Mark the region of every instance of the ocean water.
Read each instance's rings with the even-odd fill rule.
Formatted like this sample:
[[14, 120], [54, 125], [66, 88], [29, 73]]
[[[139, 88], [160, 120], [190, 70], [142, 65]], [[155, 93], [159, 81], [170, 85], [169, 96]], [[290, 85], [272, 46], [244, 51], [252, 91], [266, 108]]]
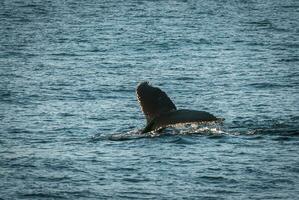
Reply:
[[[299, 2], [295, 0], [247, 0], [213, 0], [207, 1], [185, 0], [151, 1], [123, 0], [99, 1], [93, 0], [83, 1], [1, 0], [0, 8], [0, 199], [298, 199], [299, 193], [299, 17]], [[135, 88], [140, 81], [148, 81], [166, 92], [178, 107], [207, 111], [226, 120], [222, 124], [194, 126], [168, 129], [161, 134], [137, 134], [146, 124], [135, 95]]]

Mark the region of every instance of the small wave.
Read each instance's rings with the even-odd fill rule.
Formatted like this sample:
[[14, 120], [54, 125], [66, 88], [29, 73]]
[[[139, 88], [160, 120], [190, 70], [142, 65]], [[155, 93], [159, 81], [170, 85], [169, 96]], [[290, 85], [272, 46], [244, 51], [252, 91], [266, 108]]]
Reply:
[[292, 5], [283, 5], [280, 7], [290, 9], [294, 9], [294, 10], [299, 8], [299, 5], [293, 4], [294, 5], [290, 4]]
[[291, 58], [293, 57], [289, 58], [280, 59], [279, 62], [288, 62], [286, 63], [291, 62], [298, 62], [299, 60], [299, 58], [295, 57]]
[[65, 197], [61, 195], [58, 195], [45, 192], [33, 192], [29, 193], [26, 193], [19, 196], [22, 196], [26, 198], [47, 198], [60, 199], [64, 199]]
[[98, 134], [94, 135], [91, 139], [92, 142], [94, 142], [102, 140], [119, 141], [133, 140], [140, 139], [148, 137], [152, 137], [152, 135], [148, 133], [142, 134], [142, 130], [134, 130], [124, 133], [118, 133], [108, 134], [102, 135], [104, 134]]
[[247, 86], [256, 88], [257, 89], [261, 89], [276, 88], [280, 88], [289, 87], [289, 85], [284, 85], [275, 83], [263, 82], [259, 82], [261, 83], [256, 83], [248, 84]]
[[262, 128], [248, 131], [247, 134], [248, 135], [273, 135], [290, 136], [299, 136], [299, 130], [290, 128], [291, 127], [287, 127], [285, 128]]
[[59, 53], [53, 53], [49, 55], [55, 56], [70, 57], [82, 56], [82, 55], [74, 53], [68, 53], [63, 52]]
[[145, 182], [149, 182], [150, 180], [151, 179], [143, 178], [123, 178], [123, 181], [134, 183]]
[[146, 135], [138, 134], [129, 134], [115, 133], [117, 134], [113, 134], [105, 138], [112, 141], [121, 141], [132, 140], [141, 139], [147, 137]]
[[249, 42], [245, 44], [248, 46], [265, 46], [265, 43], [259, 42]]
[[216, 181], [225, 181], [228, 179], [222, 176], [205, 176], [207, 175], [199, 177], [201, 179], [208, 180], [209, 181], [213, 181], [211, 182]]
[[289, 141], [293, 139], [292, 137], [286, 136], [279, 136], [272, 139], [274, 141]]
[[181, 76], [175, 79], [177, 80], [181, 81], [180, 80], [184, 81], [189, 80], [194, 80], [194, 78], [193, 77]]
[[270, 28], [274, 26], [272, 22], [270, 20], [266, 19], [259, 21], [251, 21], [247, 22], [247, 24], [252, 25], [257, 27], [266, 28]]
[[245, 138], [248, 140], [260, 140], [264, 139], [264, 136], [260, 135], [253, 135], [255, 134], [250, 131], [250, 134], [248, 135], [252, 135], [252, 136]]
[[72, 113], [68, 113], [65, 112], [57, 114], [63, 117], [72, 117], [76, 115]]
[[193, 144], [196, 143], [191, 140], [183, 137], [179, 137], [169, 142], [170, 143], [180, 144], [184, 144], [189, 145], [189, 144]]

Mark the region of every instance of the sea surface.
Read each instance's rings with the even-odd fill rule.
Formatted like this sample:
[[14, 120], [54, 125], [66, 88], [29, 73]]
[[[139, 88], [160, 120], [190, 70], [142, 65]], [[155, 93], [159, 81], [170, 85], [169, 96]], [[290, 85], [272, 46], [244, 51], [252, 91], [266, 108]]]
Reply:
[[[112, 0], [67, 0], [63, 1], [39, 0], [1, 0], [0, 5], [0, 199], [181, 199], [298, 199], [299, 191], [299, 0], [207, 0], [170, 0], [166, 1]], [[178, 108], [204, 110], [226, 120], [221, 124], [192, 125], [168, 129], [161, 133], [139, 134], [146, 122], [135, 95], [136, 86], [143, 81], [147, 81], [166, 92]]]

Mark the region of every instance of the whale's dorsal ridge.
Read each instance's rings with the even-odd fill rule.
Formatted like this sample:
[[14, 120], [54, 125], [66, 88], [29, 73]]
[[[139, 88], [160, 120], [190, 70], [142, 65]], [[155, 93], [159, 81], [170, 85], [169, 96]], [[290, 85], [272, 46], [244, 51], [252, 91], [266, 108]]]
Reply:
[[175, 105], [167, 95], [167, 94], [160, 89], [156, 87], [151, 86], [148, 82], [141, 82], [137, 87], [136, 92], [137, 98], [141, 107], [142, 110], [146, 118], [148, 123], [153, 119], [156, 117], [160, 116], [161, 114], [166, 113], [173, 110], [177, 110]]

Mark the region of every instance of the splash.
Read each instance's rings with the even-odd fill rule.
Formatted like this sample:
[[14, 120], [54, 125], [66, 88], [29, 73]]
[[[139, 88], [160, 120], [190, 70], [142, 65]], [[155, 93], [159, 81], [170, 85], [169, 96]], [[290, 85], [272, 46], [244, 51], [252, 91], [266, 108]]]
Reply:
[[98, 134], [94, 135], [91, 139], [93, 141], [104, 140], [119, 141], [134, 140], [146, 138], [151, 138], [167, 136], [190, 135], [221, 135], [230, 134], [222, 130], [222, 123], [212, 122], [208, 122], [210, 123], [185, 123], [172, 125], [167, 127], [167, 128], [160, 130], [153, 131], [146, 133], [142, 133], [142, 129], [135, 129], [124, 133], [120, 132], [109, 134]]
[[217, 121], [219, 122], [214, 122], [196, 123], [191, 123], [177, 124], [169, 127], [175, 128], [173, 130], [173, 131], [181, 135], [195, 134], [208, 135], [218, 135], [229, 134], [221, 129], [223, 129], [223, 121]]
[[120, 132], [113, 133], [109, 134], [103, 134], [99, 133], [92, 136], [91, 141], [95, 142], [96, 141], [103, 140], [120, 141], [131, 140], [135, 140], [145, 138], [149, 138], [156, 137], [162, 134], [159, 133], [157, 132], [152, 131], [154, 132], [142, 133], [142, 129], [135, 129], [124, 133]]

